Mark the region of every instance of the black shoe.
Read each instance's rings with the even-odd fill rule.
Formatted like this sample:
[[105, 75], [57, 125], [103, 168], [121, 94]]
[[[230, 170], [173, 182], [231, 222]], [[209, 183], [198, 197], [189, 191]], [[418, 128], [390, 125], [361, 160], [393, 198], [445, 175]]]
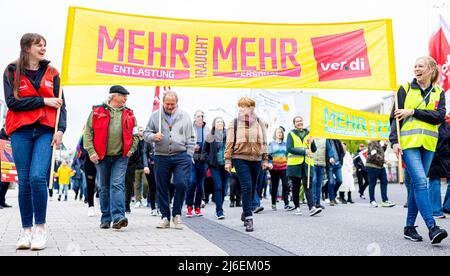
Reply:
[[443, 208], [443, 212], [446, 214], [450, 214], [450, 210], [444, 209]]
[[253, 224], [253, 219], [249, 219], [245, 220], [245, 227], [246, 227], [245, 231], [248, 232], [252, 232], [254, 231]]
[[245, 222], [245, 217], [243, 212], [241, 215], [241, 221], [244, 222]]
[[100, 226], [101, 229], [109, 229], [110, 228], [110, 224], [112, 223], [108, 222], [104, 222], [106, 223], [101, 223]]
[[314, 207], [319, 208], [321, 209], [324, 210], [327, 209], [322, 205], [319, 204]]
[[254, 211], [255, 214], [257, 214], [263, 211], [264, 209], [264, 207], [260, 206], [261, 207], [257, 207]]
[[242, 207], [242, 204], [239, 202], [237, 202], [236, 205], [236, 207]]
[[58, 201], [61, 201], [61, 197], [58, 197]]
[[448, 236], [446, 230], [442, 229], [438, 226], [434, 226], [429, 232], [429, 236], [431, 241], [432, 241], [432, 244], [438, 244], [444, 239]]
[[3, 209], [4, 209], [4, 207], [0, 205], [0, 210]]
[[235, 202], [231, 202], [230, 204], [230, 208], [234, 208], [235, 206]]
[[347, 204], [347, 201], [343, 198], [338, 198], [338, 199], [341, 203], [342, 204]]
[[414, 242], [419, 242], [423, 241], [423, 237], [419, 235], [417, 231], [416, 230], [417, 226], [406, 226], [408, 227], [404, 227], [404, 238], [407, 239], [408, 239]]
[[11, 208], [13, 207], [5, 203], [1, 204], [0, 203], [0, 207], [7, 208]]
[[128, 220], [127, 218], [123, 218], [119, 220], [120, 221], [114, 223], [112, 227], [114, 229], [121, 230], [119, 229], [124, 228], [128, 226]]

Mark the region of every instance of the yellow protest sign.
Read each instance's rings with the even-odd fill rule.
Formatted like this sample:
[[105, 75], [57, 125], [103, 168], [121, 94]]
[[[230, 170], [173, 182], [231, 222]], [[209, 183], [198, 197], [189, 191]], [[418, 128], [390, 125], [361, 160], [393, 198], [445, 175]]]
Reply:
[[389, 115], [382, 115], [373, 113], [354, 110], [338, 105], [329, 102], [316, 97], [312, 97], [311, 112], [311, 135], [314, 137], [318, 137], [332, 139], [355, 140], [384, 140], [389, 138], [390, 128]]
[[108, 85], [112, 84], [154, 86], [170, 85], [175, 86], [207, 87], [278, 88], [361, 89], [368, 90], [396, 90], [396, 79], [392, 27], [392, 21], [388, 19], [351, 23], [323, 24], [276, 24], [206, 21], [163, 18], [107, 12], [75, 7], [70, 7], [69, 12], [62, 72], [62, 85]]

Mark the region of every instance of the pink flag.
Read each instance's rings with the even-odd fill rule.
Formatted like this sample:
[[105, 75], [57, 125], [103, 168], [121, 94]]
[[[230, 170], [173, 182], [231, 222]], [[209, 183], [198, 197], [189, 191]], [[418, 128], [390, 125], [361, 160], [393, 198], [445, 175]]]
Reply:
[[154, 112], [160, 109], [160, 88], [158, 85], [155, 89], [155, 93], [153, 107], [153, 112]]
[[438, 30], [434, 33], [430, 39], [429, 44], [429, 48], [430, 56], [434, 58], [438, 64], [441, 71], [441, 79], [440, 86], [447, 92], [450, 88], [450, 29], [448, 25], [444, 19], [441, 14], [440, 21]]

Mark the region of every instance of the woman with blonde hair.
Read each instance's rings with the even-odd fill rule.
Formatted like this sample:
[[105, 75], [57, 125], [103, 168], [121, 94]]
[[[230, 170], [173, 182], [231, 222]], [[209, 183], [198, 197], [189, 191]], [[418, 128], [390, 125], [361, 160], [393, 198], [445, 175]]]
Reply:
[[[436, 225], [433, 215], [431, 203], [428, 196], [427, 175], [436, 149], [438, 138], [438, 129], [446, 114], [445, 101], [445, 95], [441, 88], [436, 85], [439, 78], [439, 71], [436, 62], [433, 58], [427, 56], [416, 59], [414, 71], [415, 77], [412, 82], [400, 87], [398, 93], [398, 107], [392, 111], [390, 141], [397, 156], [402, 159], [410, 176], [410, 190], [408, 198], [408, 215], [404, 234], [405, 238], [416, 242], [424, 240], [416, 230], [415, 222], [419, 211], [422, 216], [429, 231], [429, 237], [433, 245], [437, 244], [447, 237], [447, 232]], [[400, 137], [398, 137], [395, 119], [400, 120]]]

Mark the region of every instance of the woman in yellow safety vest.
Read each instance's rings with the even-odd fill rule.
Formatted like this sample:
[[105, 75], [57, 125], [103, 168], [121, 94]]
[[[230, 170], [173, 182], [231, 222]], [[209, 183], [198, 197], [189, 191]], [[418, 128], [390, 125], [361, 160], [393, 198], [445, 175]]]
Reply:
[[[292, 187], [293, 199], [295, 206], [295, 215], [301, 215], [299, 200], [300, 186], [303, 185], [309, 209], [309, 215], [314, 216], [322, 212], [321, 207], [315, 207], [314, 204], [312, 189], [312, 180], [314, 164], [312, 153], [316, 151], [317, 149], [313, 139], [310, 135], [308, 130], [304, 128], [303, 118], [297, 115], [293, 120], [294, 126], [295, 128], [289, 132], [287, 139], [287, 150], [288, 154], [287, 171], [287, 176], [292, 180]], [[310, 170], [309, 177], [310, 175], [310, 186], [307, 185], [308, 177], [308, 170]]]
[[[415, 242], [424, 240], [416, 230], [415, 224], [418, 212], [420, 212], [429, 230], [429, 236], [433, 245], [439, 243], [447, 236], [447, 232], [436, 225], [428, 195], [427, 180], [427, 175], [436, 149], [438, 137], [438, 129], [445, 116], [446, 111], [445, 104], [445, 94], [436, 84], [439, 78], [439, 71], [436, 62], [433, 58], [426, 56], [417, 59], [414, 70], [415, 77], [413, 81], [400, 87], [398, 93], [398, 110], [393, 110], [391, 116], [391, 126], [390, 141], [396, 154], [402, 157], [411, 180], [408, 201], [408, 210], [407, 223], [404, 229], [404, 237]], [[400, 140], [397, 134], [397, 129], [395, 119], [400, 119]]]

